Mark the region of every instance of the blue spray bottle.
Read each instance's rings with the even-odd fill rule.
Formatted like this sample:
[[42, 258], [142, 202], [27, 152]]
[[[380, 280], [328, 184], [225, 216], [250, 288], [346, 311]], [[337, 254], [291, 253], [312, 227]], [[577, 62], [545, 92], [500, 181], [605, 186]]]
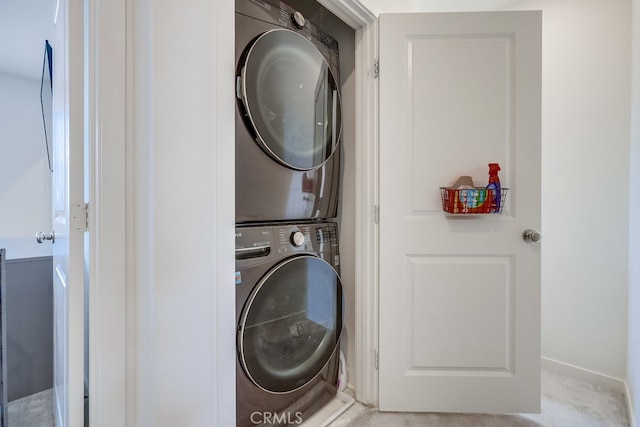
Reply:
[[500, 171], [500, 167], [498, 163], [488, 163], [489, 171], [489, 182], [487, 188], [488, 192], [488, 196], [490, 199], [490, 213], [501, 213], [501, 186], [500, 181], [498, 175], [498, 171]]

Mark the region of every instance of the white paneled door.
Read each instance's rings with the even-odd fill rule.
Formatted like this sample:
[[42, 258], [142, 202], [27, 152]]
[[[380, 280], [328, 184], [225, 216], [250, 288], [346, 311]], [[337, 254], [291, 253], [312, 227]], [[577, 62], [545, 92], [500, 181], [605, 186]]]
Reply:
[[[527, 229], [539, 230], [541, 178], [541, 12], [491, 12], [487, 13], [392, 14], [380, 16], [380, 181], [379, 406], [382, 411], [483, 412], [501, 413], [540, 411], [540, 243], [525, 242], [522, 233]], [[499, 163], [502, 186], [510, 188], [502, 214], [449, 216], [443, 212], [439, 187], [452, 185], [458, 176], [471, 175], [477, 187], [487, 186], [489, 163]]]
[[84, 264], [83, 259], [84, 233], [73, 229], [73, 205], [84, 201], [83, 178], [84, 159], [83, 152], [83, 119], [84, 115], [83, 96], [83, 0], [58, 0], [54, 25], [53, 56], [53, 159], [52, 199], [53, 229], [55, 239], [53, 243], [54, 331], [54, 414], [57, 427], [80, 427], [84, 425], [84, 393], [83, 383], [84, 361]]

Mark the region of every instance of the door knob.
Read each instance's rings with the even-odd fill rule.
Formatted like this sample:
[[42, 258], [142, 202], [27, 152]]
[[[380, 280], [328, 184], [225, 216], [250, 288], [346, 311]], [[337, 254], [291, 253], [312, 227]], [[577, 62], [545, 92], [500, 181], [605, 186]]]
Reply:
[[535, 230], [529, 229], [528, 229], [523, 232], [523, 238], [525, 242], [534, 243], [536, 243], [540, 241], [542, 236], [540, 232]]
[[45, 242], [46, 240], [50, 240], [52, 244], [55, 243], [55, 233], [53, 230], [50, 234], [46, 234], [42, 232], [38, 232], [36, 235], [36, 239], [37, 243], [41, 244]]

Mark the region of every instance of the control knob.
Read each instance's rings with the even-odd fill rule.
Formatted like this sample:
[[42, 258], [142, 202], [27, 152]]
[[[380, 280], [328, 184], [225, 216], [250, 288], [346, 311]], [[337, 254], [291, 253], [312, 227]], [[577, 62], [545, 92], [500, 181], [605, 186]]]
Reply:
[[303, 233], [299, 231], [296, 231], [292, 233], [290, 238], [291, 242], [295, 247], [299, 247], [303, 245], [305, 241], [305, 237]]
[[306, 23], [306, 20], [303, 14], [297, 11], [291, 14], [291, 21], [294, 26], [298, 29], [303, 29]]

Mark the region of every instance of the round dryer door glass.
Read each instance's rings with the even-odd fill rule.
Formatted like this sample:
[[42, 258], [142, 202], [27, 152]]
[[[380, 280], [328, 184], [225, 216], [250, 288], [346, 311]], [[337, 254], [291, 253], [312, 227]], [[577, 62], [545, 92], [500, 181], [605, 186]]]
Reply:
[[297, 170], [308, 170], [316, 168], [326, 162], [337, 148], [341, 130], [341, 109], [337, 84], [325, 58], [311, 42], [297, 33], [283, 29], [269, 31], [258, 37], [248, 51], [242, 72], [242, 98], [247, 117], [263, 149], [282, 164]]
[[271, 270], [256, 287], [250, 296], [244, 309], [238, 335], [239, 352], [244, 371], [258, 387], [273, 393], [285, 393], [301, 388], [317, 376], [337, 349], [342, 328], [342, 288], [337, 272], [327, 263], [318, 257], [302, 256], [288, 259]]

